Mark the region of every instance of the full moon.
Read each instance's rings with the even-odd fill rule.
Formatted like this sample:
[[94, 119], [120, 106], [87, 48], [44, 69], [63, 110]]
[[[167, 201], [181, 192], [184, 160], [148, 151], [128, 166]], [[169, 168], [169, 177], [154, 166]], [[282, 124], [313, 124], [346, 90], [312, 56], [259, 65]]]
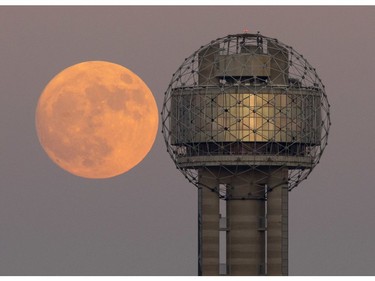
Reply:
[[155, 140], [158, 126], [158, 110], [153, 94], [147, 86], [135, 73], [120, 65], [103, 61], [90, 61], [77, 64], [65, 69], [55, 76], [46, 86], [39, 99], [36, 111], [36, 130], [40, 143], [50, 159], [63, 169], [77, 176], [88, 178], [109, 178], [127, 172], [143, 160], [150, 150]]

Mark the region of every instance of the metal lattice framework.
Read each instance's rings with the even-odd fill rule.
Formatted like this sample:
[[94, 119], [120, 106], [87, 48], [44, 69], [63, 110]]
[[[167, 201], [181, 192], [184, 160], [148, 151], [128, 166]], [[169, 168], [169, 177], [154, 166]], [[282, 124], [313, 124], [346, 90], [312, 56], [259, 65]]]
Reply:
[[[165, 95], [162, 113], [162, 130], [168, 151], [177, 167], [192, 184], [199, 186], [199, 169], [215, 170], [212, 177], [223, 177], [255, 172], [266, 177], [271, 173], [280, 169], [288, 169], [288, 185], [290, 191], [304, 180], [318, 163], [327, 144], [330, 122], [329, 105], [324, 86], [316, 71], [303, 56], [290, 47], [275, 39], [258, 34], [244, 34], [230, 35], [217, 39], [201, 47], [185, 60], [174, 74]], [[228, 199], [226, 190], [216, 189], [220, 197]]]

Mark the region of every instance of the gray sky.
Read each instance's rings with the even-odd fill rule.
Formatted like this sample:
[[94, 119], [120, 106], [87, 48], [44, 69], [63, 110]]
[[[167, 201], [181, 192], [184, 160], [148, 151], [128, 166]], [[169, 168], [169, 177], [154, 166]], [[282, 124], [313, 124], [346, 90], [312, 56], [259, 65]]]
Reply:
[[372, 147], [375, 133], [370, 124], [375, 121], [374, 60], [373, 49], [375, 45], [375, 7], [102, 7], [2, 7], [0, 9], [0, 124], [1, 128], [0, 183], [0, 275], [197, 275], [197, 191], [176, 169], [166, 150], [160, 127], [154, 147], [142, 163], [127, 173], [111, 179], [91, 180], [71, 175], [54, 164], [43, 151], [36, 136], [34, 121], [35, 108], [40, 94], [50, 79], [66, 67], [86, 60], [105, 60], [123, 65], [139, 75], [154, 93], [160, 112], [162, 107], [164, 93], [172, 76], [184, 59], [201, 46], [219, 37], [242, 32], [245, 27], [251, 32], [260, 31], [263, 35], [276, 38], [298, 51], [315, 67], [325, 86], [331, 106], [332, 124], [327, 148], [319, 164], [308, 179], [290, 193], [289, 257], [290, 275], [374, 275], [375, 245], [375, 188], [374, 183], [375, 151]]

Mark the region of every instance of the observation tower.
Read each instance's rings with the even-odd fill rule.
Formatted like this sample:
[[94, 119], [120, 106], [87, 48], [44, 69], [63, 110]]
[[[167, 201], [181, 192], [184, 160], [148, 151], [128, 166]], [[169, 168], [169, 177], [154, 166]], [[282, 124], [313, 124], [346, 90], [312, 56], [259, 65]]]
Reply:
[[174, 74], [166, 92], [162, 112], [162, 130], [168, 151], [176, 166], [192, 184], [198, 188], [198, 275], [288, 275], [288, 193], [307, 177], [319, 161], [326, 146], [330, 124], [329, 105], [323, 84], [316, 71], [305, 58], [291, 47], [275, 39], [264, 36], [259, 34], [236, 34], [216, 39], [201, 47], [185, 60]]

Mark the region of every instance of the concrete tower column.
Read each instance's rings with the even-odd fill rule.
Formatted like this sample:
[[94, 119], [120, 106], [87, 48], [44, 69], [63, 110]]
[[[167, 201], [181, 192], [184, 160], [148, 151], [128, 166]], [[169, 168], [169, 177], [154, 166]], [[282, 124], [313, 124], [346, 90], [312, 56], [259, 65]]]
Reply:
[[[264, 186], [255, 183], [259, 175], [255, 171], [250, 174], [245, 174], [232, 178], [230, 185], [230, 195], [237, 199], [233, 200], [228, 200], [227, 205], [228, 222], [227, 253], [229, 275], [265, 275], [265, 201], [260, 197], [264, 197]], [[242, 200], [241, 197], [248, 197], [251, 193], [255, 199], [247, 200]]]
[[268, 186], [270, 189], [267, 194], [267, 270], [267, 275], [288, 275], [288, 168], [282, 168], [272, 172], [269, 179]]
[[199, 268], [199, 275], [219, 275], [219, 198], [217, 193], [212, 191], [206, 187], [215, 188], [217, 185], [217, 181], [209, 175], [208, 171], [200, 171], [199, 174], [201, 184], [198, 190], [199, 198], [198, 202], [199, 214], [198, 222], [199, 234]]

